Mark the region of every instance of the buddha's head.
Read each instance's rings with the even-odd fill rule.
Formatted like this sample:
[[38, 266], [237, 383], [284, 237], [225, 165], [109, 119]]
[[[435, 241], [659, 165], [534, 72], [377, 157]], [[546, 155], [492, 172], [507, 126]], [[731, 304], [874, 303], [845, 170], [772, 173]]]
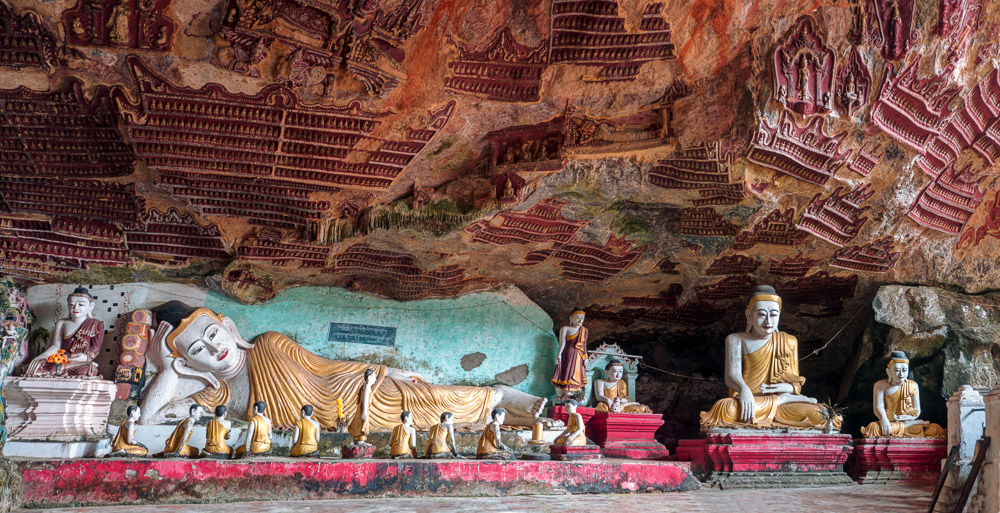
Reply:
[[70, 319], [76, 322], [80, 322], [90, 317], [95, 306], [94, 299], [87, 288], [83, 287], [77, 287], [67, 298], [67, 306]]
[[578, 327], [582, 326], [585, 319], [585, 312], [581, 309], [577, 308], [571, 313], [570, 318], [570, 327]]
[[400, 413], [400, 420], [404, 426], [412, 426], [414, 421], [413, 420], [413, 414], [409, 411], [405, 410]]
[[746, 311], [747, 333], [758, 338], [765, 338], [777, 331], [782, 303], [774, 288], [766, 285], [756, 287], [749, 300]]
[[624, 367], [623, 363], [617, 360], [612, 360], [606, 365], [605, 372], [605, 379], [609, 381], [614, 381], [616, 382], [622, 379], [624, 375]]
[[156, 337], [162, 340], [170, 357], [175, 359], [174, 367], [179, 373], [203, 378], [218, 387], [218, 378], [229, 379], [235, 376], [244, 366], [246, 359], [246, 349], [253, 346], [242, 338], [232, 320], [205, 308], [193, 308], [179, 301], [171, 301], [160, 306], [156, 311], [157, 317], [161, 323], [157, 330]]
[[908, 378], [909, 368], [909, 361], [905, 353], [901, 351], [892, 351], [886, 370], [889, 383], [894, 386], [900, 385]]
[[566, 408], [567, 413], [572, 414], [576, 412], [579, 402], [574, 399], [570, 399], [564, 404], [565, 410]]
[[220, 420], [225, 418], [227, 411], [227, 407], [224, 405], [220, 405], [215, 407], [214, 413], [215, 417]]
[[453, 425], [453, 417], [454, 417], [452, 412], [446, 412], [442, 413], [440, 417], [440, 424], [446, 426]]
[[126, 417], [134, 422], [138, 422], [141, 416], [141, 410], [139, 406], [135, 405], [131, 405], [126, 408]]
[[305, 418], [311, 418], [314, 412], [314, 406], [306, 404], [308, 405], [303, 405], [301, 409], [300, 408], [301, 418], [307, 419]]
[[504, 423], [506, 416], [506, 409], [502, 408], [496, 408], [491, 411], [491, 418], [492, 422], [495, 422], [500, 425]]

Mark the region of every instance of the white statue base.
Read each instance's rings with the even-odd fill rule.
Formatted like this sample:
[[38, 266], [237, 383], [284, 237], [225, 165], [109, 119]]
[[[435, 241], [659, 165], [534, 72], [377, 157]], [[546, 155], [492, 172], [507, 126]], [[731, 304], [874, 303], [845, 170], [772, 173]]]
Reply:
[[[80, 442], [92, 442], [107, 437], [107, 422], [116, 387], [114, 383], [107, 380], [71, 378], [42, 378], [8, 377], [3, 389], [7, 404], [9, 441]], [[37, 457], [47, 457], [50, 455], [37, 455]], [[13, 455], [7, 449], [6, 454]]]

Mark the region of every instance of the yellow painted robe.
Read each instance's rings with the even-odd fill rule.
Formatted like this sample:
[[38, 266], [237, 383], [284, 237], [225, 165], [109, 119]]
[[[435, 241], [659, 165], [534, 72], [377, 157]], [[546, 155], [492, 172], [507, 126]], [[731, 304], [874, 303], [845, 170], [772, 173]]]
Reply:
[[436, 424], [429, 429], [428, 438], [425, 454], [425, 456], [430, 456], [443, 453], [451, 453], [450, 434], [449, 430], [440, 424]]
[[[625, 379], [620, 379], [613, 385], [604, 389], [605, 396], [613, 401], [620, 397], [627, 401], [631, 401], [628, 392], [628, 385]], [[621, 413], [652, 413], [652, 410], [646, 406], [638, 404], [624, 406]], [[605, 401], [599, 400], [596, 406], [596, 412], [609, 412], [610, 408]]]
[[356, 406], [356, 412], [353, 416], [351, 421], [348, 426], [347, 432], [352, 435], [354, 442], [365, 442], [370, 431], [371, 421], [370, 408], [369, 404], [369, 414], [367, 418], [362, 421], [361, 412], [363, 408], [364, 392], [364, 387], [362, 386], [358, 393], [358, 398]]
[[187, 444], [192, 434], [190, 432], [186, 438], [183, 437], [186, 423], [191, 422], [188, 417], [179, 423], [165, 442], [164, 453], [170, 453], [177, 452], [180, 457], [196, 457], [200, 454], [198, 449]]
[[226, 439], [229, 429], [216, 418], [211, 420], [206, 427], [206, 444], [203, 452], [215, 454], [232, 454], [232, 448], [226, 444]]
[[477, 456], [483, 456], [496, 454], [499, 451], [496, 436], [490, 425], [487, 425], [482, 434], [478, 442], [476, 452]]
[[302, 456], [318, 451], [318, 429], [313, 423], [306, 419], [300, 419], [296, 424], [299, 430], [299, 437], [293, 445], [290, 451], [290, 456]]
[[121, 423], [115, 437], [112, 442], [112, 452], [116, 452], [123, 451], [130, 455], [137, 456], [146, 456], [148, 452], [147, 448], [141, 445], [127, 443], [127, 431], [126, 424], [129, 420], [127, 419]]
[[390, 457], [397, 457], [407, 455], [411, 457], [415, 457], [410, 441], [410, 436], [402, 424], [400, 424], [393, 428], [390, 441]]
[[[581, 430], [580, 434], [572, 438], [567, 435], [561, 435], [554, 441], [554, 445], [568, 446], [587, 445], [587, 441], [585, 433]], [[578, 414], [570, 414], [568, 419], [567, 430], [570, 434], [581, 428], [581, 421], [582, 417]]]
[[[934, 423], [906, 427], [903, 421], [890, 421], [891, 433], [883, 434], [879, 420], [871, 423], [866, 427], [861, 429], [862, 435], [869, 438], [882, 437], [944, 438], [948, 435], [946, 430], [939, 425]], [[883, 394], [884, 407], [887, 416], [890, 420], [896, 415], [917, 415], [914, 398], [918, 391], [916, 382], [912, 380], [907, 380], [894, 394]]]
[[[803, 402], [778, 404], [777, 395], [754, 393], [755, 413], [752, 423], [748, 424], [740, 422], [740, 405], [737, 391], [730, 390], [730, 397], [718, 400], [709, 412], [701, 412], [701, 428], [706, 429], [716, 427], [767, 427], [822, 428], [827, 425], [824, 416], [825, 408], [821, 405]], [[797, 340], [794, 336], [776, 331], [760, 349], [742, 356], [742, 378], [752, 392], [759, 392], [761, 384], [789, 383], [793, 386], [795, 394], [800, 394], [805, 378], [799, 375]], [[842, 416], [836, 415], [833, 423], [835, 430], [840, 428]]]
[[[377, 379], [372, 389], [369, 417], [370, 427], [378, 429], [388, 429], [399, 423], [399, 413], [405, 409], [413, 413], [415, 428], [424, 429], [437, 423], [442, 411], [452, 412], [456, 423], [488, 423], [493, 399], [493, 389], [484, 387], [436, 385], [408, 380], [398, 380], [386, 377], [386, 366], [325, 359], [306, 350], [289, 338], [277, 332], [267, 332], [256, 338], [253, 347], [247, 351], [251, 392], [247, 406], [258, 400], [265, 401], [274, 426], [279, 429], [290, 429], [300, 417], [301, 406], [311, 404], [315, 409], [314, 418], [325, 428], [334, 428], [338, 417], [336, 399], [356, 397], [364, 383], [363, 374], [366, 369], [375, 368]], [[207, 388], [191, 396], [195, 402], [209, 408], [226, 403], [231, 399], [228, 387], [224, 381], [218, 389]], [[344, 416], [353, 417], [357, 412], [357, 402], [344, 400]]]

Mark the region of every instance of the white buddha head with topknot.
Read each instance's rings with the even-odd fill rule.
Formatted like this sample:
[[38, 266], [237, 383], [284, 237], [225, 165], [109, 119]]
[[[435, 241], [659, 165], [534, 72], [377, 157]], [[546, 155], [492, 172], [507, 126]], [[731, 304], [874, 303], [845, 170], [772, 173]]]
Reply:
[[781, 298], [777, 294], [774, 288], [768, 285], [762, 285], [755, 288], [748, 302], [745, 312], [747, 324], [746, 332], [755, 338], [760, 339], [770, 337], [773, 333], [778, 331], [778, 325], [782, 304]]
[[171, 301], [160, 306], [156, 311], [160, 324], [156, 333], [156, 339], [165, 355], [171, 360], [174, 370], [183, 375], [201, 378], [217, 389], [220, 379], [227, 380], [239, 373], [246, 361], [246, 350], [253, 346], [240, 335], [232, 319], [218, 314], [207, 308], [193, 308], [179, 301]]

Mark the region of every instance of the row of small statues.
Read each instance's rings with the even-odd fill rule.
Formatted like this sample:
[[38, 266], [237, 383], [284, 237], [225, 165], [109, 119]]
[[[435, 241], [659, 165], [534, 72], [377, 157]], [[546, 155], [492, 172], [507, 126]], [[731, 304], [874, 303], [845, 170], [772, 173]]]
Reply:
[[[231, 434], [232, 422], [226, 418], [227, 408], [223, 404], [214, 409], [214, 418], [206, 425], [206, 443], [202, 450], [189, 445], [194, 426], [205, 413], [203, 406], [193, 404], [189, 410], [189, 416], [182, 420], [167, 439], [163, 450], [152, 456], [163, 457], [197, 458], [201, 456], [218, 459], [237, 459], [269, 455], [271, 450], [272, 423], [265, 414], [267, 407], [263, 400], [253, 404], [253, 414], [248, 422], [245, 443], [235, 449], [227, 444]], [[507, 412], [502, 407], [491, 410], [490, 421], [483, 431], [477, 444], [476, 459], [515, 460], [514, 450], [502, 442], [500, 434]], [[320, 424], [313, 418], [314, 408], [310, 404], [301, 407], [301, 417], [293, 429], [290, 457], [318, 457]], [[440, 417], [440, 423], [430, 427], [424, 458], [463, 458], [457, 448], [454, 430], [454, 414], [445, 411]], [[132, 405], [126, 409], [126, 418], [120, 425], [113, 441], [110, 457], [143, 457], [149, 454], [148, 448], [137, 441], [135, 435], [141, 412], [140, 406]], [[390, 440], [390, 457], [394, 459], [417, 458], [416, 432], [411, 411], [403, 411], [400, 415], [400, 424], [393, 428]], [[576, 412], [577, 401], [571, 401], [565, 406], [570, 419], [567, 427], [556, 439], [554, 445], [585, 445], [584, 423], [580, 414]], [[349, 428], [354, 443], [344, 447], [345, 451], [359, 449], [369, 457], [375, 447], [367, 442], [368, 432]], [[363, 424], [351, 421], [352, 426]]]

